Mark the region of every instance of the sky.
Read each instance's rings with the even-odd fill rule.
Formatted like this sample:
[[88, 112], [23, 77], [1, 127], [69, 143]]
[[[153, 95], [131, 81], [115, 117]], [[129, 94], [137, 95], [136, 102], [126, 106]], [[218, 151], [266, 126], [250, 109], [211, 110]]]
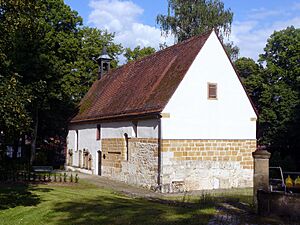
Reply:
[[[122, 44], [125, 47], [135, 48], [138, 44], [143, 47], [150, 46], [158, 49], [160, 43], [166, 43], [168, 46], [174, 44], [174, 39], [171, 35], [167, 37], [161, 36], [160, 26], [156, 24], [156, 16], [159, 14], [167, 14], [167, 0], [65, 0], [65, 3], [69, 5], [72, 9], [78, 11], [79, 15], [83, 17], [84, 25], [104, 29], [115, 33], [115, 41]], [[223, 0], [226, 9], [230, 8], [234, 15], [231, 35], [229, 39], [240, 48], [240, 57], [249, 57], [257, 60], [260, 53], [262, 54], [268, 38], [275, 30], [278, 31], [292, 25], [298, 29], [300, 26], [300, 0]]]

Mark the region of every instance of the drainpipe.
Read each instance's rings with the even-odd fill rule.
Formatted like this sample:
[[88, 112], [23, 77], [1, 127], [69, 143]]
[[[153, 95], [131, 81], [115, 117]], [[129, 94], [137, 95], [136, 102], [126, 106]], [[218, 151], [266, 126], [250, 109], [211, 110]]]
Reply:
[[160, 190], [162, 189], [161, 184], [161, 179], [162, 163], [161, 146], [161, 135], [162, 137], [161, 130], [161, 116], [158, 116], [158, 175], [157, 180], [158, 186]]

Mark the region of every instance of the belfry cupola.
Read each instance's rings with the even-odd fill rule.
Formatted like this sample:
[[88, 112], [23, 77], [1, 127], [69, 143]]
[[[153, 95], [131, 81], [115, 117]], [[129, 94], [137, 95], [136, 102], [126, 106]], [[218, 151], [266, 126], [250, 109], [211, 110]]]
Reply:
[[100, 78], [103, 77], [104, 74], [110, 70], [110, 63], [112, 59], [109, 55], [108, 56], [107, 50], [105, 46], [102, 50], [102, 53], [100, 55], [96, 60], [99, 66], [98, 73], [98, 79], [102, 79]]

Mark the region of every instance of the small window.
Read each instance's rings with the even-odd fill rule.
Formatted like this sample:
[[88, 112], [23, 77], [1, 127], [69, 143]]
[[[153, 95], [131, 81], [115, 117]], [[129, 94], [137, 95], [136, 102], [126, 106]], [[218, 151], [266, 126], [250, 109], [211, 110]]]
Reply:
[[99, 123], [97, 126], [96, 136], [96, 140], [100, 140], [101, 136], [101, 126]]
[[215, 83], [208, 83], [208, 99], [217, 99], [217, 84]]

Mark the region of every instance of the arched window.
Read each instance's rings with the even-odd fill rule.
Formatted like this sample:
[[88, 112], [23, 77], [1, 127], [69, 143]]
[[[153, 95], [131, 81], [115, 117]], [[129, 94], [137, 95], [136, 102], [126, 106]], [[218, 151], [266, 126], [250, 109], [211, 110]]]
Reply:
[[127, 133], [124, 133], [125, 143], [125, 160], [127, 160], [128, 162], [129, 158], [129, 148], [128, 141], [129, 143], [129, 138]]

